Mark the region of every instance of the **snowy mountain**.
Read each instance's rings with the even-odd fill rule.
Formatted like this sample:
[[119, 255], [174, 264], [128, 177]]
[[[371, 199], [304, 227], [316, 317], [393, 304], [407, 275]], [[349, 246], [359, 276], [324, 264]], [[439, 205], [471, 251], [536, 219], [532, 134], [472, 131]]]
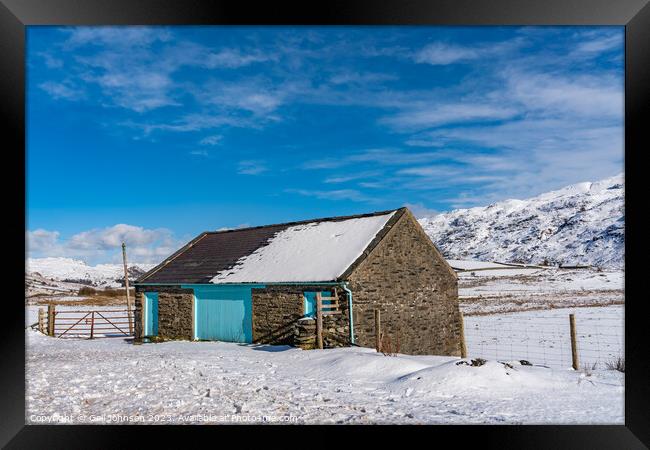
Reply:
[[506, 200], [483, 207], [461, 209], [420, 220], [421, 225], [445, 256], [450, 259], [473, 259], [487, 261], [512, 262], [560, 265], [592, 265], [601, 267], [622, 268], [624, 264], [624, 177], [620, 175], [596, 182], [585, 182], [573, 185], [526, 200]]
[[[123, 266], [120, 264], [101, 264], [94, 266], [88, 265], [83, 261], [70, 258], [58, 257], [50, 257], [46, 258], [31, 258], [26, 261], [26, 274], [34, 278], [42, 278], [53, 279], [57, 281], [89, 285], [97, 287], [118, 287], [124, 285], [124, 277]], [[134, 280], [155, 265], [151, 264], [139, 264], [137, 265], [129, 265], [129, 280]]]

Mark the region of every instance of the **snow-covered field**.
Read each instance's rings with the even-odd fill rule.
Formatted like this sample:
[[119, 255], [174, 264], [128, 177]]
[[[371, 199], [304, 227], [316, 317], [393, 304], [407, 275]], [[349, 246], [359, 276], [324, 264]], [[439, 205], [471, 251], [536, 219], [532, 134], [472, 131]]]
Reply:
[[[624, 374], [606, 368], [605, 364], [624, 354], [624, 272], [615, 270], [539, 268], [473, 261], [450, 261], [459, 271], [460, 305], [464, 315], [469, 360], [480, 357], [489, 360], [484, 366], [457, 365], [459, 358], [428, 356], [384, 356], [371, 349], [355, 348], [304, 351], [289, 347], [247, 345], [212, 342], [174, 342], [134, 345], [121, 338], [87, 340], [50, 338], [30, 330], [26, 331], [27, 423], [256, 423], [262, 421], [285, 423], [577, 423], [620, 424], [624, 421]], [[62, 301], [57, 310], [106, 310], [107, 306], [74, 306], [74, 291], [64, 283], [38, 279], [34, 284], [50, 290]], [[568, 313], [576, 314], [581, 371], [571, 371]], [[37, 321], [38, 306], [26, 307], [26, 326]], [[521, 365], [520, 359], [531, 362], [533, 366]]]
[[623, 424], [623, 373], [609, 370], [596, 370], [588, 374], [570, 370], [521, 365], [514, 360], [508, 365], [492, 360], [479, 367], [461, 364], [459, 358], [428, 356], [385, 356], [371, 349], [351, 348], [306, 351], [284, 346], [261, 346], [214, 342], [174, 342], [134, 345], [122, 339], [59, 340], [26, 330], [27, 349], [26, 358], [26, 422], [31, 423], [258, 423], [262, 421], [278, 423], [363, 423], [454, 424], [468, 423], [509, 424], [568, 423]]
[[461, 309], [465, 315], [492, 314], [531, 310], [624, 304], [624, 272], [620, 270], [576, 269], [509, 267], [474, 261], [462, 261], [455, 264], [461, 263], [469, 269], [459, 272], [459, 297]]
[[524, 359], [532, 363], [557, 368], [570, 368], [572, 363], [569, 329], [569, 314], [575, 314], [579, 358], [580, 366], [597, 367], [604, 368], [607, 362], [612, 362], [619, 357], [624, 357], [624, 306], [609, 306], [607, 307], [591, 307], [521, 312], [516, 313], [465, 317], [465, 334], [467, 342], [468, 356], [499, 360]]

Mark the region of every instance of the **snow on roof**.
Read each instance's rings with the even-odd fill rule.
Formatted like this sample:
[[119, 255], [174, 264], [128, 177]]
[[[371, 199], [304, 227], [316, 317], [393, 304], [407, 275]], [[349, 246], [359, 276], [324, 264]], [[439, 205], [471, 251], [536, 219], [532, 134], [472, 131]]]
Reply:
[[392, 211], [386, 214], [335, 221], [310, 222], [289, 227], [275, 234], [266, 245], [259, 248], [252, 253], [239, 259], [233, 268], [221, 271], [211, 279], [211, 283], [289, 282], [333, 281], [345, 272], [356, 260], [396, 212]]

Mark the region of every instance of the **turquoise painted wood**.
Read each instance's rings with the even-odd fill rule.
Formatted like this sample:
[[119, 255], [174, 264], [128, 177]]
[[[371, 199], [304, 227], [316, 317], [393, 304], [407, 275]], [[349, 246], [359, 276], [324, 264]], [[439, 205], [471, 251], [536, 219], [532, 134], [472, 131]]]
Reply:
[[158, 336], [158, 292], [145, 292], [145, 336]]
[[[304, 294], [304, 303], [305, 317], [315, 317], [316, 313], [316, 296], [317, 292], [306, 291]], [[321, 291], [321, 297], [330, 297], [332, 292], [326, 291]], [[323, 304], [328, 304], [330, 301], [324, 301]]]
[[213, 340], [248, 343], [252, 343], [252, 299], [251, 288], [263, 286], [239, 285], [192, 285], [195, 296], [195, 334], [197, 339], [204, 340]]

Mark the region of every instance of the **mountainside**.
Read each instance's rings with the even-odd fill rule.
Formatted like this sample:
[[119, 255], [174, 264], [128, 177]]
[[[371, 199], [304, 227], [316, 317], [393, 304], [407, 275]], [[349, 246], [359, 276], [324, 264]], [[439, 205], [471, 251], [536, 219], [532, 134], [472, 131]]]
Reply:
[[591, 265], [601, 267], [622, 268], [624, 264], [624, 183], [623, 174], [596, 182], [586, 182], [573, 185], [526, 200], [506, 200], [483, 207], [461, 209], [420, 220], [421, 225], [445, 256], [450, 259], [473, 259], [485, 261], [512, 262], [560, 265]]
[[[102, 264], [91, 266], [80, 260], [61, 257], [50, 257], [46, 258], [31, 258], [26, 261], [26, 282], [30, 280], [53, 279], [59, 281], [101, 287], [118, 287], [124, 285], [124, 273], [122, 264]], [[128, 269], [130, 281], [134, 280], [155, 265], [151, 264], [139, 264], [137, 265], [129, 265]]]

